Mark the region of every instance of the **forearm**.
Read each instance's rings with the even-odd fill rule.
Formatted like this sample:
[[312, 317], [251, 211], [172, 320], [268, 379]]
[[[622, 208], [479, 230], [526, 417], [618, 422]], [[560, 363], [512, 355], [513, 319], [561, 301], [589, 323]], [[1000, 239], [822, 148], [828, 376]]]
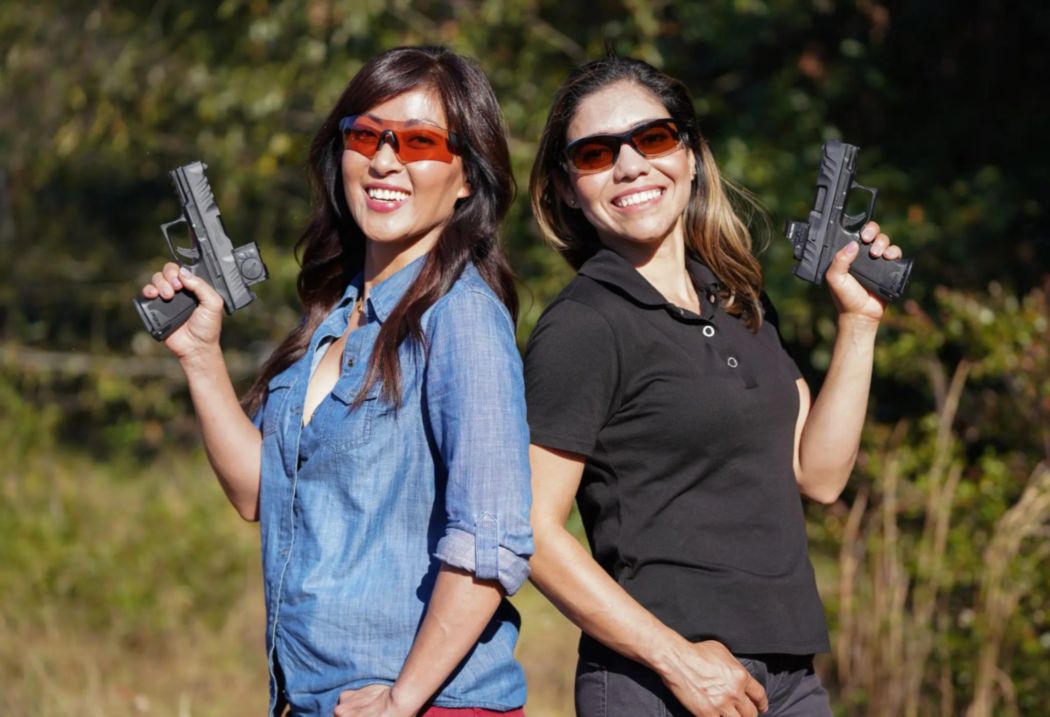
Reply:
[[182, 360], [181, 364], [187, 377], [191, 397], [208, 458], [228, 498], [240, 515], [247, 520], [255, 520], [258, 516], [258, 499], [261, 465], [261, 434], [241, 408], [220, 350], [216, 344], [214, 351], [207, 351]]
[[391, 695], [394, 702], [407, 713], [415, 714], [435, 693], [476, 643], [501, 602], [503, 594], [497, 583], [477, 581], [471, 573], [444, 566], [440, 571], [422, 624], [400, 674], [392, 688]]
[[872, 374], [877, 321], [840, 316], [831, 362], [822, 387], [803, 425], [799, 448], [799, 468], [798, 483], [803, 494], [821, 502], [833, 502], [842, 491], [855, 463], [866, 412]]
[[635, 600], [605, 572], [577, 540], [563, 527], [553, 523], [545, 525], [534, 520], [536, 551], [530, 561], [531, 580], [546, 597], [580, 629], [617, 653], [648, 666], [663, 675], [672, 668], [682, 649], [688, 646], [687, 641], [664, 624]]

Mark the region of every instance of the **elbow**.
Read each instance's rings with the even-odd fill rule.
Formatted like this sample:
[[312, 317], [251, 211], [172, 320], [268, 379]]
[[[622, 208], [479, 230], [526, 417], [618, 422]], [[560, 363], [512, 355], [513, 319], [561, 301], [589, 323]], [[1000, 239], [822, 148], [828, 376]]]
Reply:
[[842, 492], [842, 488], [821, 488], [817, 489], [803, 490], [803, 495], [812, 500], [823, 505], [831, 505], [837, 502]]
[[803, 466], [796, 466], [796, 479], [800, 492], [807, 498], [823, 505], [831, 505], [838, 501], [850, 477], [856, 457], [856, 452], [846, 462], [835, 465], [808, 466], [808, 470]]
[[254, 523], [259, 521], [259, 507], [258, 500], [250, 503], [246, 502], [243, 503], [233, 502], [233, 507], [244, 522]]
[[843, 476], [823, 476], [816, 478], [809, 476], [803, 476], [797, 480], [801, 494], [812, 501], [825, 505], [832, 505], [839, 499], [845, 487], [848, 477], [848, 473]]
[[542, 584], [548, 572], [557, 561], [563, 541], [567, 538], [575, 543], [577, 541], [564, 527], [551, 522], [533, 520], [533, 553], [530, 559], [530, 577], [534, 583]]

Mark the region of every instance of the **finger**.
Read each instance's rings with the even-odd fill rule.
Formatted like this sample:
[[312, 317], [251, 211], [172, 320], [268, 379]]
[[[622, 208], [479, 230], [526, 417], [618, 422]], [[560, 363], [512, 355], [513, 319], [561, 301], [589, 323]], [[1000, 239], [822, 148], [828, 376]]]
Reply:
[[164, 266], [162, 270], [163, 275], [169, 282], [175, 290], [180, 290], [183, 286], [180, 277], [180, 266], [172, 262], [168, 262]]
[[756, 679], [751, 676], [745, 686], [745, 693], [751, 702], [758, 710], [763, 712], [768, 709], [768, 697], [765, 689]]
[[860, 235], [862, 240], [866, 243], [869, 243], [876, 238], [880, 231], [880, 227], [876, 222], [872, 221], [865, 224]]
[[883, 253], [883, 257], [888, 260], [896, 260], [902, 257], [903, 253], [900, 247], [896, 245], [889, 245]]
[[871, 257], [876, 258], [883, 255], [884, 251], [890, 244], [890, 239], [886, 234], [880, 233], [871, 244], [869, 248], [869, 253]]
[[174, 289], [170, 283], [161, 272], [158, 272], [153, 275], [151, 282], [156, 289], [161, 298], [169, 300], [174, 297]]

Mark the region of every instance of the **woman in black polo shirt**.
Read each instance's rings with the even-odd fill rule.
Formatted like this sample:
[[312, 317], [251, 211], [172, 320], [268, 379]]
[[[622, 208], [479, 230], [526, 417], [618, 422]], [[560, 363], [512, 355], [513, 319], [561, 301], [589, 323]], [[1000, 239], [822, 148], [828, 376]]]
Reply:
[[[757, 715], [831, 715], [827, 696], [812, 668], [812, 654], [828, 650], [827, 630], [807, 551], [800, 493], [825, 504], [835, 501], [848, 479], [857, 451], [869, 388], [875, 335], [884, 305], [846, 273], [859, 248], [854, 244], [840, 252], [825, 277], [840, 316], [833, 360], [816, 401], [782, 346], [746, 228], [731, 208], [684, 86], [642, 62], [612, 56], [579, 68], [557, 93], [530, 181], [533, 208], [543, 232], [579, 272], [537, 323], [525, 356], [533, 479], [534, 583], [583, 631], [575, 697], [579, 715]], [[861, 233], [871, 255], [899, 259], [901, 251], [871, 222]], [[594, 558], [569, 535], [564, 525], [576, 497]]]

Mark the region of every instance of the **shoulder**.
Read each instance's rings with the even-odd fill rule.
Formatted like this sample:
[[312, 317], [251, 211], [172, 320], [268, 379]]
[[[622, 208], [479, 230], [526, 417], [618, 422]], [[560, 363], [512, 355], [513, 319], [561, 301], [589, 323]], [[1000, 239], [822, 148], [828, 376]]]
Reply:
[[568, 361], [575, 364], [592, 366], [603, 365], [611, 359], [615, 364], [620, 342], [617, 332], [616, 309], [603, 294], [611, 294], [595, 282], [585, 277], [576, 277], [543, 312], [529, 338], [525, 353], [525, 364], [537, 368], [553, 363], [559, 364]]
[[622, 312], [622, 298], [613, 293], [596, 281], [586, 276], [576, 275], [543, 311], [533, 332], [533, 336], [556, 324], [565, 324], [586, 326], [612, 337], [617, 323], [616, 316]]
[[509, 330], [513, 335], [514, 323], [508, 309], [480, 274], [473, 264], [468, 265], [446, 293], [424, 312], [423, 323], [426, 333], [431, 334], [453, 324], [466, 328], [475, 328], [480, 330], [486, 327]]

